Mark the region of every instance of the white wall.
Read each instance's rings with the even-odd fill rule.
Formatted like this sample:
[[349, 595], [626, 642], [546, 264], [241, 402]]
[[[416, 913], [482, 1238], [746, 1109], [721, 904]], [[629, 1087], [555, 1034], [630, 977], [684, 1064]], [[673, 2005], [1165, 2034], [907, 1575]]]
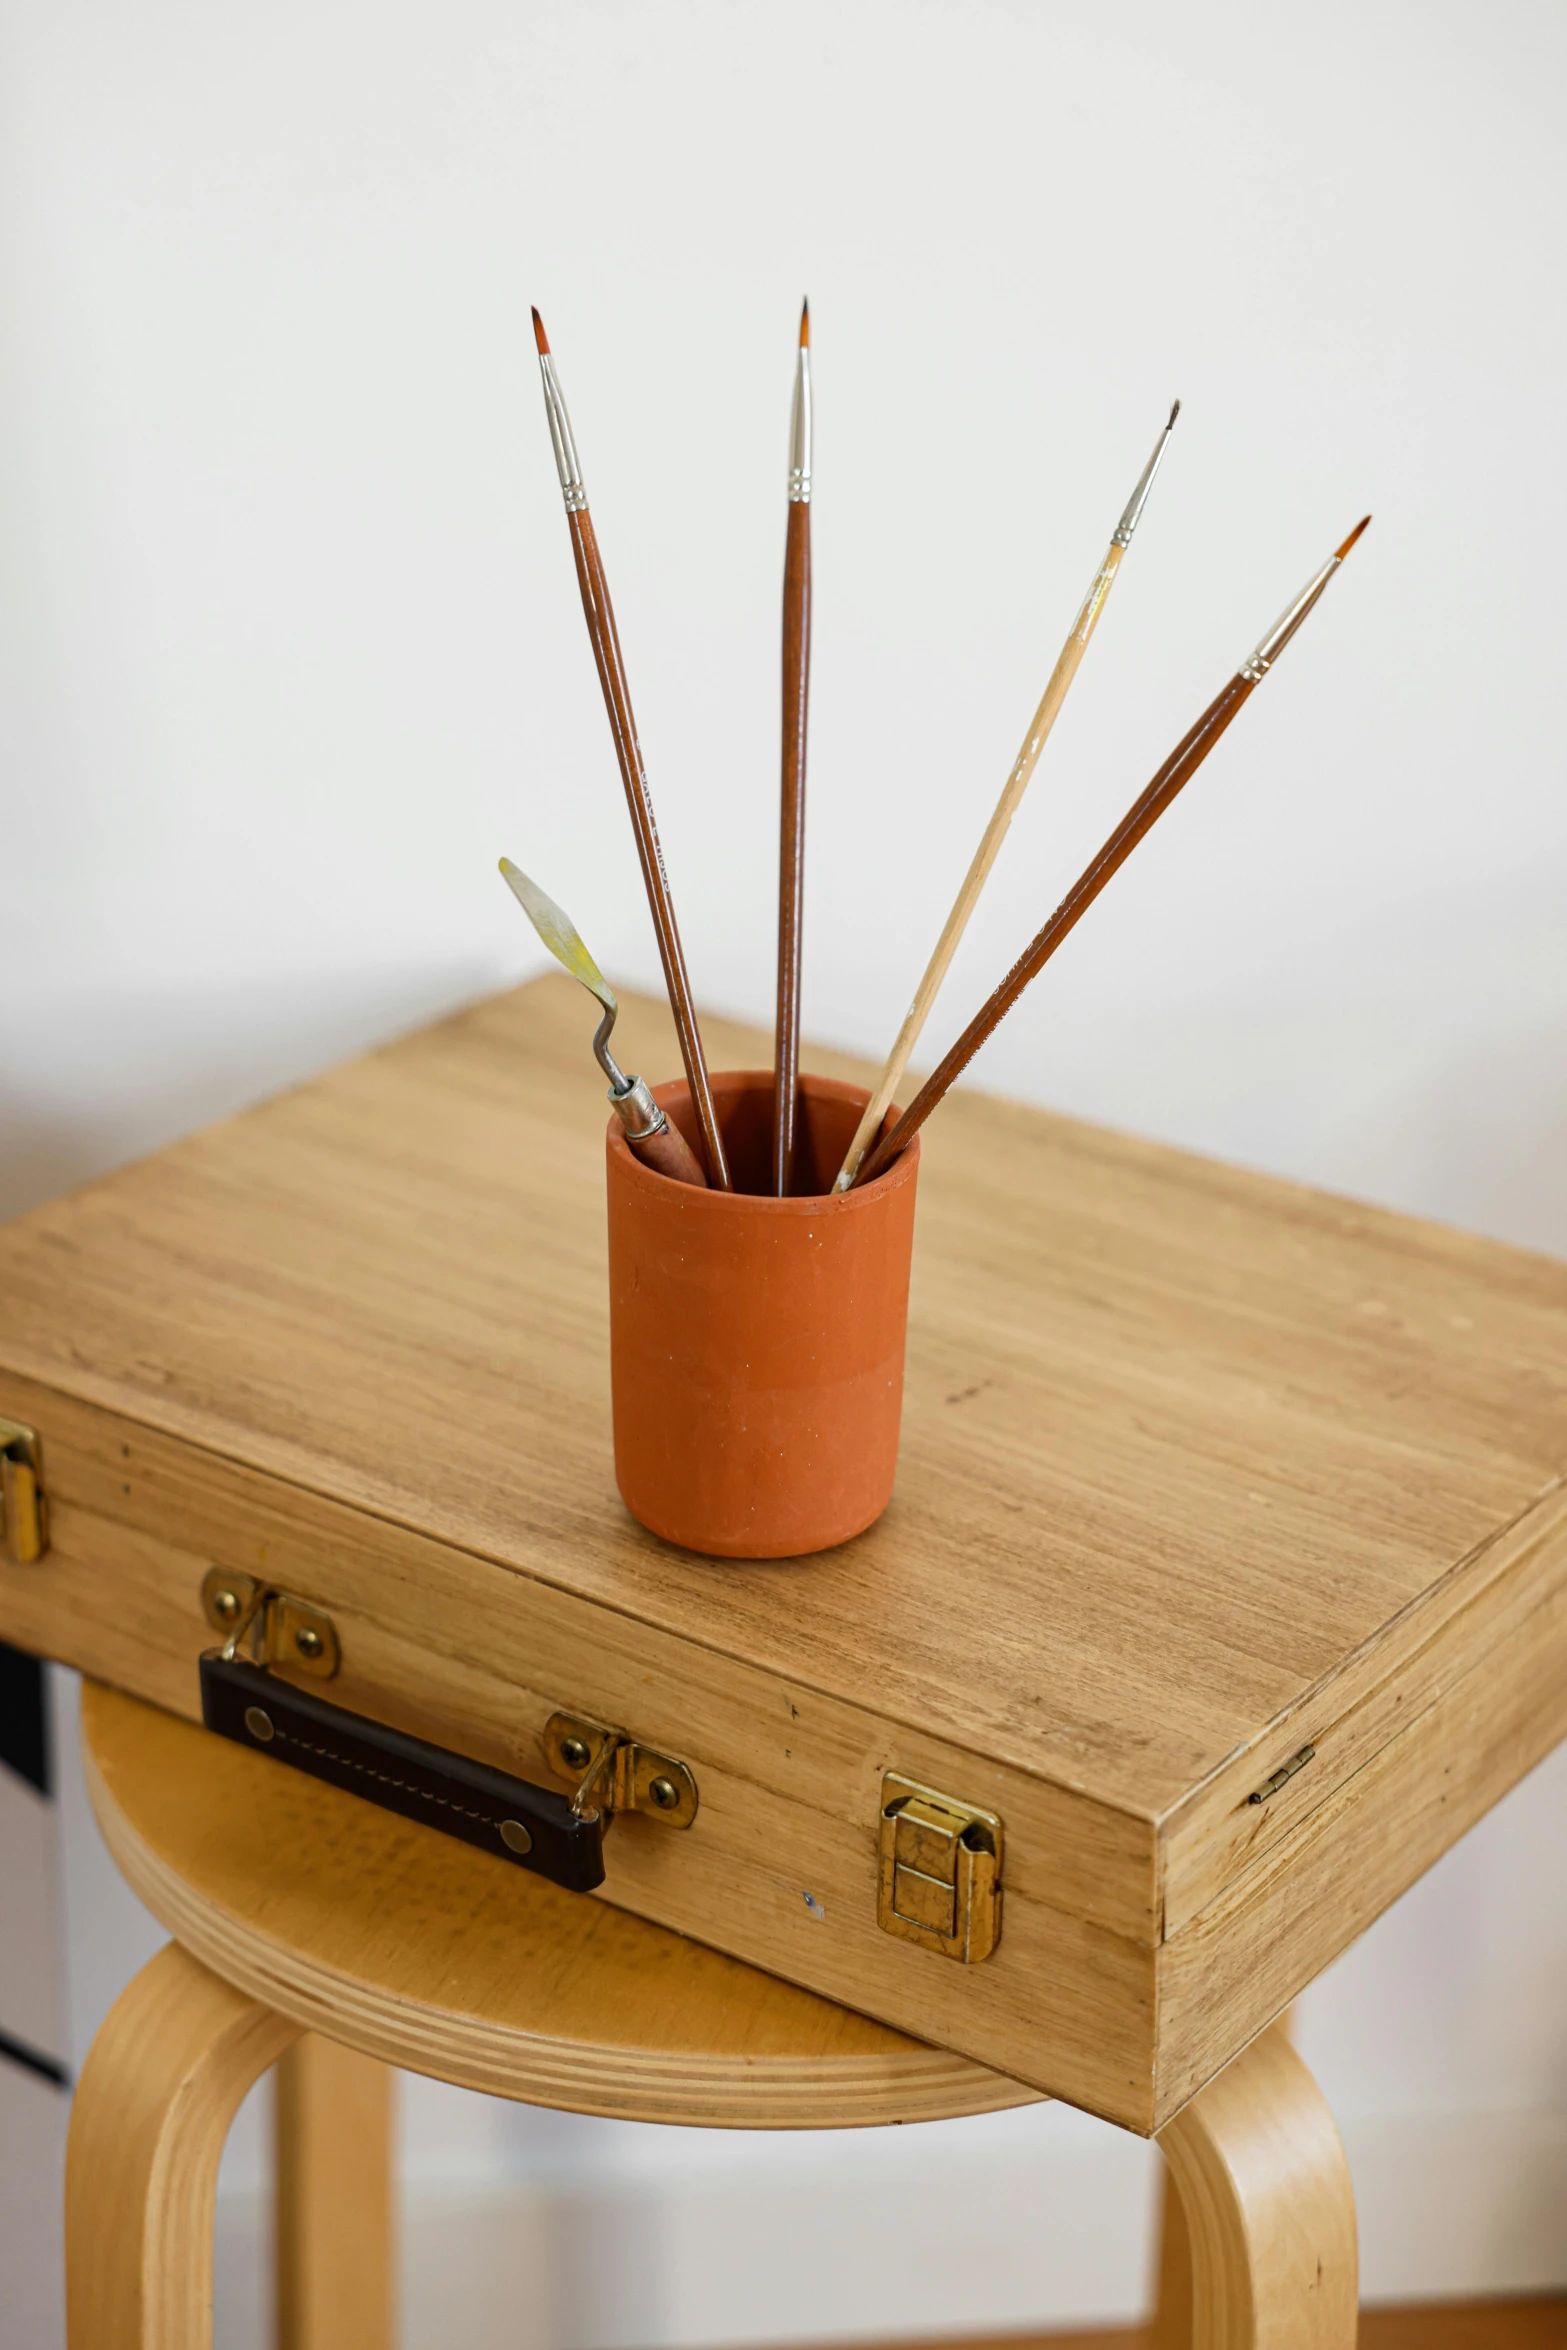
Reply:
[[[932, 0], [626, 5], [4, 1], [0, 8], [0, 959], [0, 1204], [13, 1209], [532, 964], [492, 861], [505, 848], [563, 898], [610, 970], [649, 981], [655, 959], [575, 596], [525, 310], [545, 310], [582, 443], [695, 978], [710, 1003], [767, 1013], [782, 494], [794, 305], [810, 291], [819, 407], [807, 1013], [818, 1035], [884, 1046], [1118, 508], [1173, 393], [1187, 404], [1143, 531], [931, 1033], [941, 1044], [1296, 584], [1368, 505], [1377, 522], [1316, 619], [1176, 809], [984, 1057], [981, 1082], [1544, 1246], [1567, 1250], [1567, 805], [1560, 735], [1565, 17], [1542, 0], [1257, 9]], [[1380, 2291], [1567, 2280], [1567, 1925], [1561, 1876], [1567, 1773], [1559, 1757], [1516, 1795], [1310, 1995], [1302, 2026], [1361, 2173], [1369, 2281]], [[714, 2341], [889, 2331], [904, 2320], [824, 2250], [807, 2295], [749, 2255], [700, 2308], [681, 2285], [561, 2284], [563, 2339]], [[418, 2092], [414, 2167], [481, 2231], [549, 2173], [627, 2183], [625, 2144]], [[645, 2140], [635, 2161], [744, 2234], [787, 2207], [803, 2260], [831, 2210], [885, 2211], [913, 2155], [866, 2140], [849, 2175]], [[1136, 2297], [1136, 2230], [1092, 2252], [1068, 2188], [1093, 2162], [1068, 2118], [1031, 2122], [1044, 2223], [973, 2321], [1018, 2323]], [[932, 2190], [971, 2200], [1019, 2155], [973, 2126], [915, 2136]], [[104, 1918], [85, 1895], [73, 1922], [85, 1965], [107, 1966]]]

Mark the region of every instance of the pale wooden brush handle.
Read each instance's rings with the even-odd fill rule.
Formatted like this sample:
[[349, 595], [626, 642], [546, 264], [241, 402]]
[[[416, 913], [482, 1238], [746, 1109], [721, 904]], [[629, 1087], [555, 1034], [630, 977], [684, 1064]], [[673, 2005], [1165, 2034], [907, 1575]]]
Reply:
[[1124, 547], [1112, 543], [1057, 661], [1000, 798], [986, 828], [919, 986], [852, 1140], [833, 1189], [848, 1189], [893, 1099], [932, 1006], [1081, 661], [1123, 557]]
[[1233, 676], [1168, 759], [1058, 907], [949, 1050], [888, 1133], [881, 1136], [863, 1162], [857, 1181], [873, 1181], [909, 1143], [968, 1063], [1212, 749], [1256, 687], [1261, 672]]

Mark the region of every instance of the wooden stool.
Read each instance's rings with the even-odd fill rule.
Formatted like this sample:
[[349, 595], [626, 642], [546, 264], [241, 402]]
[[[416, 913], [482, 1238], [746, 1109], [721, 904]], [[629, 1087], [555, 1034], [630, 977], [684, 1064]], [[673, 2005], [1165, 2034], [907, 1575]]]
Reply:
[[[206, 2350], [210, 2342], [215, 2187], [222, 2142], [245, 2090], [279, 2058], [279, 2311], [284, 2350], [386, 2350], [391, 2338], [387, 2092], [379, 2060], [511, 2099], [624, 2119], [728, 2127], [845, 2127], [970, 2115], [1039, 2101], [1035, 2092], [963, 2058], [934, 2049], [601, 1902], [574, 1895], [237, 1748], [131, 1698], [89, 1684], [83, 1714], [88, 1780], [100, 1825], [128, 1882], [175, 1938], [127, 1988], [98, 2035], [76, 2092], [66, 2177], [69, 2350]], [[1307, 2070], [1276, 2027], [1252, 2044], [1160, 2133], [1187, 2225], [1167, 2231], [1160, 2341], [1211, 2350], [1353, 2350], [1357, 2300], [1355, 2220], [1348, 2173], [1333, 2121]], [[1181, 2303], [1188, 2256], [1191, 2316]]]

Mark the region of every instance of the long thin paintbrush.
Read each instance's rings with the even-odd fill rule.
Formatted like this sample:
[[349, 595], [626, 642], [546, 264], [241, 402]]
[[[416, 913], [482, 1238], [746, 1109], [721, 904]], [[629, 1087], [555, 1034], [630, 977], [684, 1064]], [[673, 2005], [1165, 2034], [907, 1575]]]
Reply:
[[795, 1136], [799, 1049], [805, 819], [805, 786], [810, 658], [811, 576], [810, 516], [812, 420], [808, 303], [802, 303], [793, 400], [783, 610], [781, 807], [778, 950], [774, 1075], [773, 1192], [781, 1198], [790, 1192]]
[[709, 1179], [715, 1188], [730, 1190], [732, 1186], [717, 1118], [621, 654], [611, 601], [592, 523], [573, 435], [542, 321], [535, 307], [532, 316], [542, 373], [547, 413], [571, 535], [584, 611], [622, 775], [683, 1063], [700, 1129]]
[[881, 1173], [917, 1133], [953, 1083], [1134, 848], [1197, 769], [1319, 599], [1329, 581], [1369, 523], [1367, 515], [1336, 550], [1189, 731], [1039, 933], [967, 1027], [887, 1135], [863, 1162], [855, 1182], [868, 1182]]
[[892, 1101], [933, 1004], [1088, 645], [1150, 491], [1181, 407], [1177, 400], [1117, 526], [1107, 552], [1060, 653], [1021, 748], [833, 1185], [837, 1192], [850, 1187]]

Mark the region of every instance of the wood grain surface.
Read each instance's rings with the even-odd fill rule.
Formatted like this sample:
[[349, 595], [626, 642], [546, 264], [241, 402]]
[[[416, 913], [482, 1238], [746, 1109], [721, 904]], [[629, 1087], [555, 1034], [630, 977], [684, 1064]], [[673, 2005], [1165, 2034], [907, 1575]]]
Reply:
[[[466, 1011], [0, 1230], [0, 1410], [43, 1430], [55, 1542], [37, 1567], [0, 1566], [0, 1635], [193, 1711], [200, 1575], [211, 1562], [262, 1573], [330, 1608], [344, 1643], [341, 1703], [533, 1776], [546, 1714], [567, 1702], [682, 1755], [698, 1773], [703, 1809], [689, 1838], [632, 1820], [616, 1831], [607, 1897], [1145, 2131], [1156, 2129], [1562, 1732], [1564, 1677], [1552, 1667], [1567, 1568], [1567, 1267], [964, 1091], [946, 1104], [922, 1168], [902, 1457], [893, 1505], [870, 1534], [814, 1561], [725, 1565], [668, 1548], [629, 1520], [611, 1483], [600, 1097], [572, 984], [552, 978]], [[1007, 1923], [994, 1959], [966, 1970], [881, 1934], [874, 1921], [876, 1795], [889, 1766], [1004, 1814]], [[674, 1070], [675, 1042], [662, 1008], [627, 1000], [622, 1041], [645, 1075]], [[767, 1067], [770, 1040], [709, 1020], [715, 1065]], [[1263, 1805], [1248, 1796], [1308, 1744], [1315, 1757]]]
[[[1380, 1637], [1403, 1652], [1487, 1577], [1495, 1539], [1558, 1487], [1567, 1468], [1567, 1265], [970, 1093], [955, 1100], [931, 1136], [922, 1175], [902, 1467], [887, 1518], [840, 1554], [775, 1567], [707, 1562], [642, 1535], [614, 1496], [609, 1442], [601, 1103], [571, 982], [553, 976], [444, 1021], [0, 1229], [0, 1365], [178, 1436], [853, 1701], [873, 1686], [887, 1710], [1097, 1800], [1161, 1818]], [[675, 1070], [673, 1036], [658, 1007], [629, 998], [616, 1039], [650, 1079]], [[767, 1067], [767, 1039], [710, 1020], [714, 1065]], [[863, 1079], [863, 1065], [815, 1051], [812, 1065]]]
[[1351, 1939], [1352, 1920], [1378, 1915], [1567, 1733], [1567, 1591], [1560, 1590], [1481, 1659], [1439, 1702], [1426, 1708], [1164, 1946], [1159, 1964], [1160, 2104], [1170, 2111], [1224, 2063], [1253, 2023], [1259, 1981], [1293, 1998]]
[[606, 1905], [586, 1902], [549, 1883], [202, 1732], [139, 1701], [89, 1683], [83, 1702], [83, 1747], [94, 1810], [121, 1873], [173, 1936], [226, 1982], [305, 2027], [384, 2061], [513, 2099], [620, 2118], [753, 2128], [861, 2126], [990, 2111], [1038, 2101], [1031, 2091]]
[[[197, 1656], [213, 1639], [196, 1598], [207, 1560], [244, 1561], [328, 1606], [343, 1643], [343, 1667], [330, 1692], [343, 1705], [532, 1777], [548, 1777], [542, 1731], [562, 1700], [685, 1758], [698, 1774], [701, 1804], [693, 1830], [675, 1837], [646, 1818], [617, 1823], [603, 1896], [839, 1999], [1009, 2070], [1049, 2067], [1049, 2087], [1144, 2130], [1152, 2126], [1154, 1983], [1152, 1840], [1147, 1828], [914, 1731], [891, 1732], [871, 1707], [823, 1698], [567, 1594], [99, 1413], [53, 1400], [49, 1416], [56, 1535], [48, 1573], [10, 1586], [37, 1645], [65, 1639], [73, 1662], [188, 1714], [199, 1712]], [[939, 1962], [876, 1926], [876, 1816], [882, 1772], [891, 1765], [1004, 1811], [1023, 1850], [1009, 1870], [1004, 1945], [980, 1974]]]

